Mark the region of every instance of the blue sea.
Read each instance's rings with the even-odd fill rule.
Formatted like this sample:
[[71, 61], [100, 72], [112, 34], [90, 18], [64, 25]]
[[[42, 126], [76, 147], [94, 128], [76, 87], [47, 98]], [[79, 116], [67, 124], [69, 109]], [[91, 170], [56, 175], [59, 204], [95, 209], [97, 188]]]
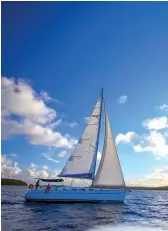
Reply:
[[38, 230], [43, 231], [47, 230], [50, 231], [81, 231], [85, 230], [90, 231], [139, 231], [168, 230], [168, 191], [131, 191], [127, 196], [124, 204], [120, 205], [110, 204], [51, 204], [25, 203], [24, 199], [24, 195], [27, 190], [27, 187], [11, 186], [2, 186], [1, 196], [2, 198], [1, 203], [2, 231], [34, 231]]

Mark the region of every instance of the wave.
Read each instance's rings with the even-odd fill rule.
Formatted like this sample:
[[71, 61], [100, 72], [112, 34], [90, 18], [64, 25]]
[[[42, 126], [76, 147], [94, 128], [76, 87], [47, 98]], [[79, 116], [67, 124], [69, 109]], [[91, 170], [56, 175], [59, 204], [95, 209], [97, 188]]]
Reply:
[[164, 228], [153, 226], [155, 227], [148, 227], [135, 225], [129, 226], [131, 225], [109, 225], [105, 226], [101, 226], [92, 228], [87, 231], [159, 231], [168, 230], [168, 227], [162, 227]]

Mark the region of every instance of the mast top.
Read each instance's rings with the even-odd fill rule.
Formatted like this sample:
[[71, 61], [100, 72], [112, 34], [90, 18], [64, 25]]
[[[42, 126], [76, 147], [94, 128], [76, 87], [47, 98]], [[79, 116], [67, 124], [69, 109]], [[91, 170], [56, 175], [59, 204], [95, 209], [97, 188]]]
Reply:
[[102, 88], [100, 93], [100, 97], [103, 98], [103, 88]]

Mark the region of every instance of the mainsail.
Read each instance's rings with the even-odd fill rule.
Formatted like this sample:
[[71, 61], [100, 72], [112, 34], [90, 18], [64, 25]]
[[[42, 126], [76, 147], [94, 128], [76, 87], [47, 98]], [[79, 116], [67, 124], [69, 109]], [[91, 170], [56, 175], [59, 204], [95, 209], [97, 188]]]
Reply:
[[103, 151], [102, 156], [98, 169], [93, 185], [95, 186], [93, 187], [125, 187], [125, 184], [121, 168], [116, 149], [114, 141], [112, 135], [110, 124], [107, 113], [106, 108], [104, 109], [105, 117], [105, 134]]
[[93, 179], [96, 165], [97, 151], [98, 147], [98, 143], [100, 128], [101, 115], [102, 107], [103, 91], [101, 91], [101, 94], [98, 100], [90, 118], [83, 134], [79, 140], [77, 145], [75, 149], [66, 164], [59, 176], [62, 177], [78, 178]]

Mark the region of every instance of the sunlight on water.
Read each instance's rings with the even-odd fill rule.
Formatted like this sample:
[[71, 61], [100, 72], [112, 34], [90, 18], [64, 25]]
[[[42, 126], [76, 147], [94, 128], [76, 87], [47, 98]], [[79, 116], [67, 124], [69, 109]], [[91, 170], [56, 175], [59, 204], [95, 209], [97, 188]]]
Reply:
[[109, 225], [105, 226], [101, 226], [90, 229], [87, 231], [163, 231], [168, 230], [168, 227], [162, 228], [152, 227], [138, 226], [134, 225], [136, 226], [122, 225], [116, 225], [118, 226], [112, 225]]

